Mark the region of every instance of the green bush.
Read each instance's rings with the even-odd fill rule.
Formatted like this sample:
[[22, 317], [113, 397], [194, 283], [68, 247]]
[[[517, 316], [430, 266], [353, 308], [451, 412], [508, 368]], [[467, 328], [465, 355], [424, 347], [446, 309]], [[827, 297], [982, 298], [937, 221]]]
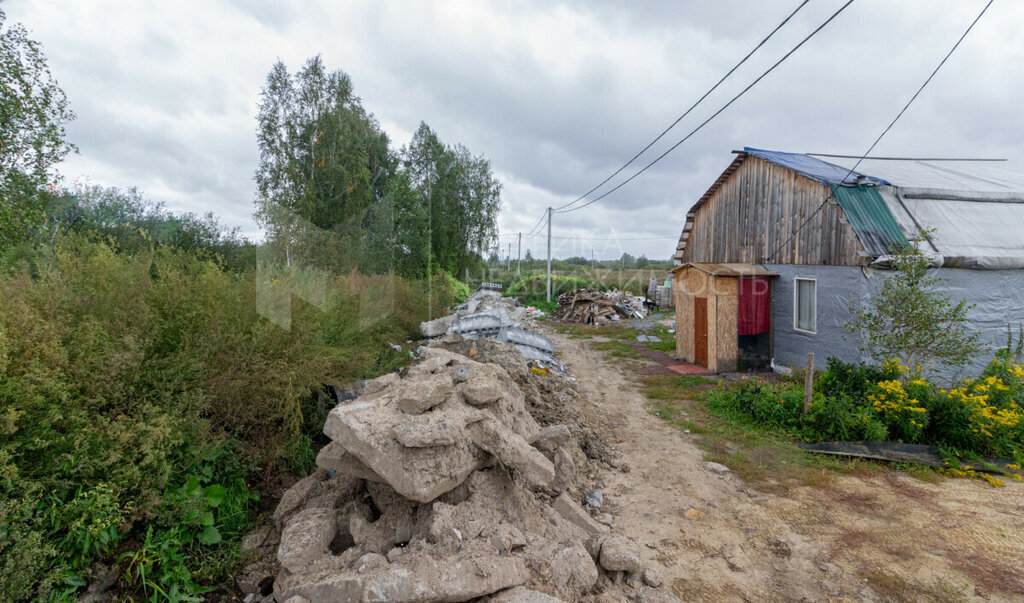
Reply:
[[292, 267], [265, 266], [236, 275], [203, 254], [166, 247], [122, 253], [101, 237], [73, 234], [57, 236], [52, 248], [14, 249], [0, 260], [0, 494], [0, 600], [72, 596], [89, 579], [93, 564], [123, 558], [129, 589], [146, 596], [199, 596], [210, 586], [225, 584], [238, 557], [236, 542], [249, 523], [263, 481], [284, 470], [309, 470], [330, 401], [323, 384], [371, 377], [402, 367], [409, 355], [388, 345], [413, 338], [429, 310], [450, 305], [448, 287], [384, 276], [338, 275]]
[[979, 378], [967, 380], [958, 387], [942, 389], [894, 360], [880, 367], [853, 365], [829, 358], [828, 367], [815, 381], [813, 403], [807, 412], [803, 412], [803, 387], [793, 382], [781, 381], [772, 383], [753, 378], [733, 388], [717, 390], [707, 397], [710, 408], [722, 416], [787, 432], [806, 441], [839, 440], [895, 441], [936, 445], [945, 450], [971, 456], [994, 456], [1020, 461], [1024, 455], [1024, 367], [1007, 348], [998, 353]]

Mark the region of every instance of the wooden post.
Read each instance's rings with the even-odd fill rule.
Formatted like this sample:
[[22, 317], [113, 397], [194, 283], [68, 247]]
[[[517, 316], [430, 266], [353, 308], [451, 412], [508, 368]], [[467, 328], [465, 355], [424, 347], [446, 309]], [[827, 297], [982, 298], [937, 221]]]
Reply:
[[804, 402], [803, 409], [805, 413], [809, 410], [812, 402], [814, 367], [814, 353], [808, 353], [807, 358], [807, 363], [805, 375], [804, 394]]

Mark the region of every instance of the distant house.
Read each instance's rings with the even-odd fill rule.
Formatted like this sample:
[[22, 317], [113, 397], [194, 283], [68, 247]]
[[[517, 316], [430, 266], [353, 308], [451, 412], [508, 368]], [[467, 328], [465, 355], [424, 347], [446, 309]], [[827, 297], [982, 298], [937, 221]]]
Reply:
[[[923, 228], [935, 231], [922, 249], [932, 257], [945, 291], [956, 300], [965, 299], [976, 306], [969, 313], [972, 328], [994, 346], [1005, 345], [1008, 325], [1024, 324], [1024, 171], [1004, 161], [867, 158], [851, 173], [857, 158], [779, 152], [744, 148], [688, 213], [675, 255], [676, 355], [719, 372], [769, 365], [796, 367], [805, 365], [807, 352], [815, 352], [816, 368], [823, 368], [829, 355], [848, 361], [866, 360], [858, 340], [845, 329], [851, 302], [866, 302], [891, 271], [885, 269], [887, 253]], [[987, 359], [977, 358], [975, 370]]]

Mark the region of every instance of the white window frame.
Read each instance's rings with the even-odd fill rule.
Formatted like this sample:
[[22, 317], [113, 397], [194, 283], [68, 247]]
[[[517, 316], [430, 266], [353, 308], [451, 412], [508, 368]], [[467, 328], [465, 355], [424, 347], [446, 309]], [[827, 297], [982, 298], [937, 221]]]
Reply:
[[[810, 334], [817, 334], [817, 281], [816, 277], [799, 277], [794, 277], [793, 296], [793, 327], [795, 331]], [[805, 281], [814, 283], [814, 297], [813, 330], [808, 330], [799, 328], [799, 294], [798, 281]]]

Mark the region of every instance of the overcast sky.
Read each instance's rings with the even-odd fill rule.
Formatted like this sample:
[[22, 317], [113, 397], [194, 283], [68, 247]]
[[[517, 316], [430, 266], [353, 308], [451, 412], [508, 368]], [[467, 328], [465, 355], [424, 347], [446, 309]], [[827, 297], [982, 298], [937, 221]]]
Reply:
[[[261, 236], [253, 221], [256, 108], [266, 73], [278, 57], [294, 72], [310, 56], [320, 53], [329, 68], [347, 71], [367, 109], [378, 119], [398, 149], [423, 120], [447, 143], [461, 143], [490, 159], [504, 187], [499, 229], [503, 235], [530, 230], [548, 206], [566, 204], [605, 178], [676, 118], [799, 4], [799, 0], [675, 2], [483, 2], [478, 0], [417, 2], [240, 0], [160, 2], [7, 0], [1, 4], [10, 22], [23, 22], [43, 45], [52, 70], [78, 116], [67, 132], [80, 151], [60, 168], [68, 181], [138, 188], [175, 211], [211, 211], [251, 236]], [[859, 0], [750, 92], [655, 167], [604, 200], [580, 211], [554, 216], [556, 256], [618, 257], [623, 251], [663, 259], [671, 256], [687, 210], [732, 159], [730, 151], [747, 146], [791, 151], [861, 154], [896, 114], [985, 4], [985, 0], [913, 1]], [[874, 152], [878, 155], [1024, 158], [1024, 35], [1024, 2], [997, 0], [927, 89]], [[843, 0], [812, 0], [777, 36], [650, 152], [653, 158], [710, 115], [842, 5]], [[524, 241], [536, 257], [544, 254], [544, 238]]]

